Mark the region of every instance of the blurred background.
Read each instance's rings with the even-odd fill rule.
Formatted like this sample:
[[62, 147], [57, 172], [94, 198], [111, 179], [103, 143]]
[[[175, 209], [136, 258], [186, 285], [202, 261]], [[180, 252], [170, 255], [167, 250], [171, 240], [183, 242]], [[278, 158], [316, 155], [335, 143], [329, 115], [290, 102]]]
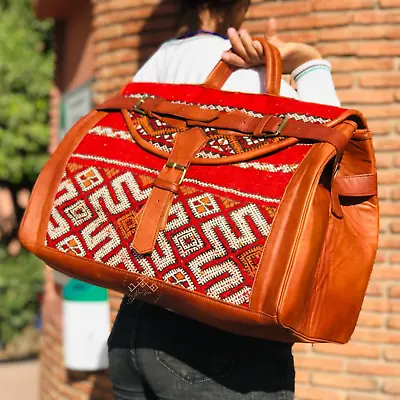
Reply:
[[[63, 352], [63, 290], [69, 279], [47, 269], [33, 256], [21, 249], [16, 234], [34, 182], [42, 166], [65, 133], [78, 118], [129, 81], [140, 66], [162, 42], [173, 35], [179, 2], [170, 0], [0, 0], [0, 326], [0, 397], [6, 400], [67, 399], [92, 400], [113, 399], [106, 368], [96, 371], [77, 371], [66, 368]], [[268, 17], [276, 17], [282, 39], [313, 44], [332, 63], [335, 83], [344, 107], [360, 109], [366, 116], [373, 134], [379, 173], [381, 208], [381, 238], [376, 264], [356, 331], [351, 342], [345, 346], [327, 345], [295, 345], [295, 356], [297, 371], [297, 400], [371, 400], [400, 399], [400, 152], [400, 0], [333, 0], [263, 1], [253, 0], [245, 26], [254, 34], [262, 34]], [[120, 303], [120, 295], [109, 292], [110, 325]], [[51, 295], [43, 295], [49, 285], [56, 289]]]

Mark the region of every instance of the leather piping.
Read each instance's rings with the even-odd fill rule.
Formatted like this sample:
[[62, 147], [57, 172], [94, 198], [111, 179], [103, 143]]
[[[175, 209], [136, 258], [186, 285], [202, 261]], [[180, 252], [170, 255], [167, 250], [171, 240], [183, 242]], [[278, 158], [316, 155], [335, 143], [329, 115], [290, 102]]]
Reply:
[[[227, 156], [220, 159], [205, 159], [193, 158], [191, 163], [195, 165], [222, 165], [238, 163], [263, 156], [290, 146], [298, 143], [300, 141], [295, 138], [288, 138], [276, 143], [267, 145], [263, 147], [244, 153], [232, 156]], [[129, 131], [134, 141], [145, 150], [155, 155], [168, 160], [169, 153], [156, 148], [146, 141], [137, 133], [128, 111], [127, 109], [122, 109], [121, 112], [127, 125]]]

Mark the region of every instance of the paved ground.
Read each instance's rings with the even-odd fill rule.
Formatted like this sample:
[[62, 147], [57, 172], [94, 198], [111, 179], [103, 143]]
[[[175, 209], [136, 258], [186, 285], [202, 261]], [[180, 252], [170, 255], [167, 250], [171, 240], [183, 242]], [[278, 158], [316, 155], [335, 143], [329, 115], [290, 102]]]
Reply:
[[39, 372], [39, 360], [31, 360], [31, 361], [0, 363], [0, 398], [3, 400], [38, 400], [39, 398], [38, 394]]

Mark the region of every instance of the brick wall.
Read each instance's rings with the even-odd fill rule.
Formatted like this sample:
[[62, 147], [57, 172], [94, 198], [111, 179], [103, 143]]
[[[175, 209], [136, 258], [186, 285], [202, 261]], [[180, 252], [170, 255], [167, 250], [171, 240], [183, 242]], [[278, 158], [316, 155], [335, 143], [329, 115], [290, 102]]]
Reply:
[[[336, 86], [344, 106], [358, 108], [366, 115], [373, 132], [379, 170], [381, 209], [381, 231], [380, 248], [374, 273], [356, 331], [351, 342], [345, 346], [327, 345], [295, 345], [297, 373], [297, 399], [334, 400], [367, 400], [400, 399], [400, 184], [400, 156], [395, 154], [400, 148], [400, 25], [400, 0], [348, 0], [274, 1], [266, 2], [253, 0], [253, 5], [249, 12], [246, 27], [254, 34], [262, 33], [267, 17], [277, 17], [283, 39], [301, 41], [316, 45], [323, 55], [332, 62]], [[176, 19], [176, 3], [171, 0], [94, 0], [95, 70], [94, 99], [98, 103], [130, 80], [142, 61], [146, 59], [160, 43], [172, 34]], [[107, 381], [103, 375], [67, 376], [65, 371], [55, 368], [47, 373], [46, 384], [51, 386], [52, 399], [112, 399]], [[56, 347], [52, 354], [43, 354], [54, 367], [60, 360], [60, 333], [49, 325], [46, 329], [45, 348]], [[111, 294], [112, 318], [114, 318], [119, 302], [119, 296]]]

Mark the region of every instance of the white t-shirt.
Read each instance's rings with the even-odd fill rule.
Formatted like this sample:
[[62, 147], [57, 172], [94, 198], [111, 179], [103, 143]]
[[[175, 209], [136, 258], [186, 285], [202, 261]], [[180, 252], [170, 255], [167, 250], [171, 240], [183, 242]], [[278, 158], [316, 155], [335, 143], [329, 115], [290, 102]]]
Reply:
[[[221, 58], [223, 52], [230, 49], [231, 45], [229, 41], [218, 36], [205, 34], [183, 39], [176, 39], [165, 42], [135, 75], [133, 79], [136, 82], [153, 82], [183, 84], [200, 84], [204, 82], [209, 74]], [[293, 89], [286, 81], [282, 80], [280, 95], [305, 101], [330, 105], [339, 106], [340, 102], [337, 96], [332, 78], [330, 62], [324, 60], [313, 60], [302, 65], [292, 72], [292, 78], [296, 83], [297, 90]], [[247, 69], [241, 69], [234, 72], [223, 86], [223, 90], [251, 93], [262, 93], [266, 92], [265, 83], [265, 67]]]

